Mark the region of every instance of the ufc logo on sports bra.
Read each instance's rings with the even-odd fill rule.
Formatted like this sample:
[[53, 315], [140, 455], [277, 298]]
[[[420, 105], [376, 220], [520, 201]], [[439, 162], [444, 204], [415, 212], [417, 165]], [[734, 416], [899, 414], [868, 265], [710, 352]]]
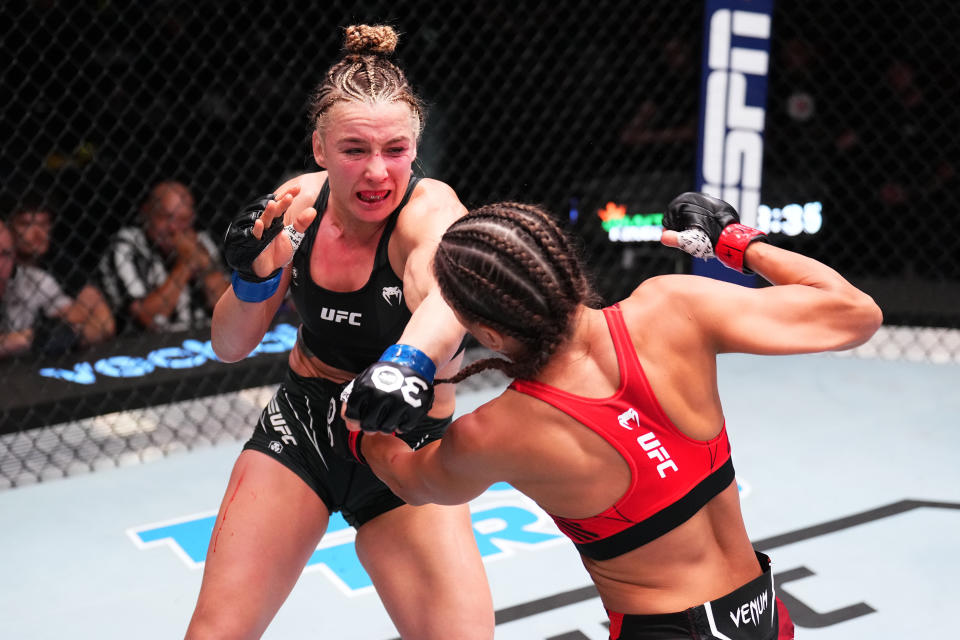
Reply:
[[350, 325], [355, 326], [361, 326], [360, 320], [362, 316], [362, 314], [358, 312], [350, 312], [322, 307], [320, 316], [324, 320], [331, 321], [337, 323], [345, 321]]
[[657, 466], [657, 470], [661, 478], [665, 478], [666, 470], [671, 469], [678, 472], [677, 464], [671, 459], [670, 455], [651, 431], [639, 437], [638, 436], [637, 441], [648, 454], [649, 458], [661, 461]]

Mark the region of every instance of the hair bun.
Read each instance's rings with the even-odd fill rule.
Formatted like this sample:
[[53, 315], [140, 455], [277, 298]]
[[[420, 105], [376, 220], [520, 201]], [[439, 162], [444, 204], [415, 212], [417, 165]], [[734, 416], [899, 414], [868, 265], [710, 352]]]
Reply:
[[346, 28], [345, 33], [344, 47], [348, 55], [376, 55], [389, 56], [395, 51], [398, 41], [398, 34], [392, 27], [384, 25], [353, 25]]

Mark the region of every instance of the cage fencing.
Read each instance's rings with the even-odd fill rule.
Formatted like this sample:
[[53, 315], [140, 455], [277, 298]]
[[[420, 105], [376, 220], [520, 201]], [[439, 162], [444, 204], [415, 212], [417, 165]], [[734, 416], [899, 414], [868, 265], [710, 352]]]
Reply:
[[[450, 183], [468, 207], [504, 199], [542, 203], [578, 236], [599, 291], [608, 302], [623, 297], [646, 277], [691, 269], [690, 260], [655, 243], [660, 212], [673, 195], [695, 188], [704, 25], [703, 2], [621, 2], [610, 0], [377, 2], [273, 3], [13, 0], [0, 7], [3, 58], [0, 150], [3, 196], [0, 218], [21, 223], [51, 237], [49, 249], [31, 259], [77, 301], [88, 286], [106, 290], [98, 266], [122, 229], [142, 224], [142, 206], [154, 184], [178, 180], [193, 194], [197, 228], [219, 240], [231, 216], [252, 196], [270, 191], [291, 174], [313, 170], [305, 105], [311, 90], [339, 51], [344, 25], [390, 23], [401, 33], [397, 59], [429, 107], [417, 170]], [[960, 81], [960, 5], [947, 1], [870, 3], [778, 2], [772, 17], [759, 220], [777, 244], [821, 259], [875, 297], [885, 312], [885, 327], [858, 354], [960, 363], [960, 239], [956, 218]], [[163, 331], [149, 330], [105, 292], [117, 335], [83, 349], [55, 322], [40, 322], [29, 348], [0, 358], [0, 486], [16, 486], [91, 469], [135, 462], [219, 441], [244, 439], [281, 374], [297, 320], [290, 308], [258, 351], [239, 366], [217, 363], [210, 352], [208, 319], [197, 317]]]

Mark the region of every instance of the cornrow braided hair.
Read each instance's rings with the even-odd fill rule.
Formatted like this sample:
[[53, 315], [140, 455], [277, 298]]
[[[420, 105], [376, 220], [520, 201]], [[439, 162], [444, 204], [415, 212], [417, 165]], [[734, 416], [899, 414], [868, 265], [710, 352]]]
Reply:
[[436, 381], [455, 383], [486, 369], [497, 369], [514, 378], [532, 378], [567, 338], [574, 313], [580, 304], [596, 306], [599, 300], [589, 283], [578, 254], [570, 239], [548, 213], [534, 205], [511, 202], [503, 202], [484, 206], [470, 212], [449, 227], [438, 245], [433, 264], [434, 275], [448, 304], [466, 320], [484, 324], [519, 341], [525, 350], [513, 361], [495, 357], [477, 361], [450, 378]]
[[325, 123], [324, 118], [328, 110], [337, 102], [386, 103], [401, 101], [408, 104], [416, 121], [415, 129], [418, 136], [422, 132], [425, 116], [425, 109], [423, 103], [410, 86], [403, 71], [390, 60], [398, 41], [398, 35], [392, 27], [387, 26], [353, 25], [345, 29], [344, 56], [328, 70], [326, 75], [314, 91], [310, 102], [309, 119], [311, 126], [322, 132]]

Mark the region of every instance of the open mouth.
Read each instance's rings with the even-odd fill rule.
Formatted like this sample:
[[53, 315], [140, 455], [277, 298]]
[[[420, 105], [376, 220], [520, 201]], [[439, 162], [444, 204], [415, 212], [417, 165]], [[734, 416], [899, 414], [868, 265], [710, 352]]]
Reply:
[[380, 202], [387, 198], [390, 193], [389, 189], [381, 191], [361, 191], [357, 192], [357, 197], [362, 201], [366, 203], [375, 203]]

